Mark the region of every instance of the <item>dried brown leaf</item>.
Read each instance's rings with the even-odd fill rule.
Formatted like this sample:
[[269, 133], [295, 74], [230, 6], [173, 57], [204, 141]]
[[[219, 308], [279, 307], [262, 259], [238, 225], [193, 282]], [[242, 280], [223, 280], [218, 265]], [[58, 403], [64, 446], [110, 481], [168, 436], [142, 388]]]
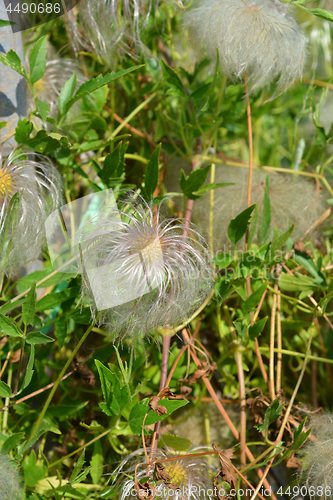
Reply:
[[169, 483], [171, 480], [170, 476], [164, 472], [165, 467], [158, 463], [156, 463], [155, 466], [155, 475], [156, 481], [158, 481], [162, 480], [166, 483]]
[[136, 492], [138, 499], [142, 500], [143, 499], [149, 500], [153, 500], [156, 498], [157, 494], [156, 488], [148, 482], [146, 482], [142, 484], [136, 479], [134, 483], [134, 488]]
[[233, 448], [225, 450], [219, 450], [216, 444], [213, 443], [213, 447], [216, 452], [218, 452], [219, 460], [220, 460], [221, 468], [217, 474], [214, 479], [214, 486], [217, 487], [217, 480], [219, 476], [225, 481], [229, 483], [232, 489], [236, 490], [237, 482], [237, 476], [231, 461], [234, 457], [233, 452]]

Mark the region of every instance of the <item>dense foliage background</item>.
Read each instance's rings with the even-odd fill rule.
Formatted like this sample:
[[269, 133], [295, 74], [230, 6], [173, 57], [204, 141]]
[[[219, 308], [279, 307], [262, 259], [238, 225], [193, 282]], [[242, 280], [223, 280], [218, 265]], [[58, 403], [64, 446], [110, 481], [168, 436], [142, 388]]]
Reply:
[[[21, 67], [13, 55], [0, 56], [3, 63], [15, 68], [27, 79], [31, 94], [31, 112], [16, 127], [15, 142], [50, 158], [63, 177], [64, 204], [105, 189], [112, 189], [118, 199], [122, 190], [131, 189], [157, 204], [165, 196], [169, 217], [185, 216], [186, 207], [211, 247], [216, 282], [211, 295], [193, 317], [170, 336], [168, 371], [177, 363], [168, 386], [180, 399], [162, 399], [168, 413], [158, 417], [152, 409], [144, 422], [149, 399], [160, 391], [163, 337], [160, 330], [143, 337], [140, 332], [117, 343], [117, 331], [112, 334], [93, 320], [89, 304], [81, 299], [81, 274], [54, 272], [46, 246], [38, 262], [9, 278], [3, 275], [0, 300], [1, 364], [0, 461], [8, 455], [20, 469], [23, 498], [119, 499], [115, 470], [122, 460], [142, 446], [142, 425], [146, 425], [146, 445], [150, 445], [154, 424], [162, 419], [159, 446], [184, 455], [190, 447], [217, 444], [220, 450], [234, 448], [232, 462], [256, 489], [261, 471], [277, 496], [300, 483], [295, 474], [304, 459], [297, 453], [308, 437], [312, 414], [332, 411], [333, 315], [332, 251], [333, 155], [332, 13], [317, 16], [306, 9], [319, 8], [319, 2], [298, 1], [294, 12], [306, 33], [308, 58], [303, 82], [297, 81], [290, 90], [269, 101], [274, 88], [260, 90], [250, 96], [253, 131], [255, 179], [261, 190], [259, 206], [254, 192], [251, 207], [245, 211], [249, 151], [247, 106], [243, 82], [231, 82], [215, 64], [204, 58], [182, 26], [184, 11], [176, 2], [161, 1], [149, 16], [138, 47], [129, 36], [126, 50], [115, 44], [106, 61], [96, 53], [80, 20], [80, 5], [67, 15], [23, 32], [27, 63]], [[57, 74], [59, 95], [48, 85]], [[58, 56], [73, 62], [49, 64]], [[250, 235], [246, 252], [244, 243], [249, 223]], [[245, 457], [245, 442], [253, 458]]]

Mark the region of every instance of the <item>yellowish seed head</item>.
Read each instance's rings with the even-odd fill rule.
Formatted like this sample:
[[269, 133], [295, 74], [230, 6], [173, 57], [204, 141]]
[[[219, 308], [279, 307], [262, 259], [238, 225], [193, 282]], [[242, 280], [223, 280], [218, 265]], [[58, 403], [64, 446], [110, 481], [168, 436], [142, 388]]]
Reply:
[[42, 79], [38, 81], [34, 84], [34, 86], [35, 90], [39, 93], [42, 93], [45, 87], [45, 84]]
[[185, 468], [178, 462], [166, 462], [163, 464], [165, 468], [164, 472], [169, 475], [172, 482], [174, 484], [180, 485], [185, 483], [187, 478], [187, 473]]
[[5, 171], [0, 168], [0, 197], [3, 198], [7, 195], [5, 194], [10, 194], [12, 190], [13, 186], [13, 184], [11, 176]]

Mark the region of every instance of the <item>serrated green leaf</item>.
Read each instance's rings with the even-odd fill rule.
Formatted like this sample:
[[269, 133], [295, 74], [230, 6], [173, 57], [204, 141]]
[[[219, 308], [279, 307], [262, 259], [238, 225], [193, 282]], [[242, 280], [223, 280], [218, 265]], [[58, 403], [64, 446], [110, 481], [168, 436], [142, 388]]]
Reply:
[[35, 288], [35, 284], [34, 282], [31, 288], [26, 297], [26, 299], [22, 307], [22, 316], [23, 322], [26, 326], [30, 325], [34, 317], [35, 313], [36, 297]]
[[32, 450], [28, 458], [23, 463], [23, 469], [25, 481], [25, 484], [30, 487], [34, 487], [40, 480], [44, 478], [47, 471], [47, 465], [37, 465], [36, 455], [34, 450]]
[[234, 219], [232, 219], [228, 227], [228, 236], [235, 246], [238, 242], [245, 234], [251, 221], [252, 213], [254, 210], [256, 205], [254, 204], [246, 209], [242, 212]]
[[151, 199], [156, 188], [158, 183], [159, 167], [159, 156], [161, 148], [161, 144], [162, 143], [158, 144], [151, 157], [147, 165], [144, 180], [145, 185], [144, 190], [148, 201]]
[[73, 73], [73, 74], [65, 83], [63, 87], [60, 92], [58, 103], [58, 107], [60, 114], [64, 114], [66, 105], [68, 102], [72, 97], [76, 87], [76, 73]]
[[32, 85], [38, 81], [42, 78], [45, 72], [47, 60], [46, 59], [47, 50], [46, 46], [47, 40], [47, 36], [44, 36], [37, 41], [31, 51], [29, 56], [30, 76], [30, 81]]
[[37, 345], [52, 342], [55, 340], [41, 333], [36, 331], [37, 332], [30, 332], [26, 337], [26, 342], [31, 345]]
[[270, 405], [266, 411], [265, 414], [263, 423], [259, 425], [257, 425], [253, 426], [259, 430], [259, 432], [262, 432], [269, 428], [270, 424], [272, 423], [278, 419], [284, 406], [285, 402], [280, 403], [280, 397], [277, 397]]
[[176, 72], [161, 59], [161, 66], [164, 79], [171, 88], [169, 91], [169, 93], [177, 95], [184, 97], [186, 97], [186, 92], [183, 84], [180, 78]]
[[120, 414], [130, 400], [127, 387], [122, 385], [116, 374], [112, 372], [106, 367], [98, 360], [95, 360], [96, 367], [97, 367], [101, 383], [103, 395], [106, 403], [101, 403], [100, 406], [107, 415], [120, 415]]
[[[131, 429], [134, 434], [140, 436], [141, 434], [142, 426], [144, 418], [149, 407], [148, 404], [148, 398], [145, 399], [135, 405], [131, 410], [129, 418], [128, 423]], [[159, 416], [153, 411], [150, 411], [146, 418], [145, 425], [150, 425], [164, 419], [174, 411], [181, 407], [186, 405], [189, 401], [181, 400], [170, 400], [164, 399], [159, 402], [159, 404], [166, 407], [168, 411], [168, 414]]]
[[0, 313], [0, 331], [5, 335], [7, 335], [13, 337], [23, 337], [23, 333], [16, 324], [16, 323], [9, 318]]
[[4, 55], [0, 53], [0, 62], [1, 62], [6, 66], [10, 67], [14, 70], [20, 74], [25, 78], [27, 78], [27, 75], [25, 70], [18, 55], [12, 50], [11, 50], [5, 55]]
[[81, 85], [74, 95], [66, 104], [64, 108], [64, 113], [67, 113], [68, 111], [73, 105], [76, 102], [80, 99], [96, 90], [105, 85], [118, 78], [136, 70], [142, 67], [142, 65], [138, 65], [140, 66], [135, 66], [121, 71], [116, 73], [110, 73], [104, 76], [100, 75], [88, 81]]
[[19, 119], [18, 122], [16, 129], [15, 135], [15, 139], [18, 144], [26, 144], [26, 143], [29, 139], [31, 133], [33, 129], [33, 124], [27, 119], [22, 119], [24, 120]]
[[262, 319], [250, 326], [248, 331], [249, 333], [249, 337], [252, 341], [253, 340], [259, 336], [264, 328], [267, 321], [268, 317], [266, 317]]
[[249, 312], [255, 308], [259, 303], [261, 298], [267, 287], [267, 282], [262, 285], [253, 293], [246, 299], [242, 306], [242, 308], [245, 314]]
[[190, 199], [194, 200], [200, 197], [194, 194], [194, 193], [199, 190], [206, 180], [210, 169], [211, 165], [205, 167], [194, 170], [187, 178], [183, 170], [181, 170], [180, 175], [180, 186], [184, 194]]

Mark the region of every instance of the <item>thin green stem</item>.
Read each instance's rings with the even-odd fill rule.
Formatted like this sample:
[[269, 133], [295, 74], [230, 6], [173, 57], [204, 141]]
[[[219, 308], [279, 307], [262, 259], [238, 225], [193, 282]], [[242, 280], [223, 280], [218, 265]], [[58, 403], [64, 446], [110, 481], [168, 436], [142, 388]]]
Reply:
[[118, 134], [125, 126], [127, 124], [131, 121], [133, 117], [137, 115], [146, 105], [156, 97], [157, 93], [158, 92], [156, 92], [152, 94], [138, 106], [127, 116], [124, 120], [114, 131], [111, 135], [111, 139], [115, 138]]
[[96, 319], [83, 335], [73, 351], [72, 352], [64, 367], [60, 373], [46, 401], [37, 421], [34, 426], [31, 435], [32, 437], [37, 434], [38, 431], [47, 410], [58, 387], [68, 367], [69, 367], [75, 356], [86, 339], [93, 328], [98, 318], [98, 316]]

